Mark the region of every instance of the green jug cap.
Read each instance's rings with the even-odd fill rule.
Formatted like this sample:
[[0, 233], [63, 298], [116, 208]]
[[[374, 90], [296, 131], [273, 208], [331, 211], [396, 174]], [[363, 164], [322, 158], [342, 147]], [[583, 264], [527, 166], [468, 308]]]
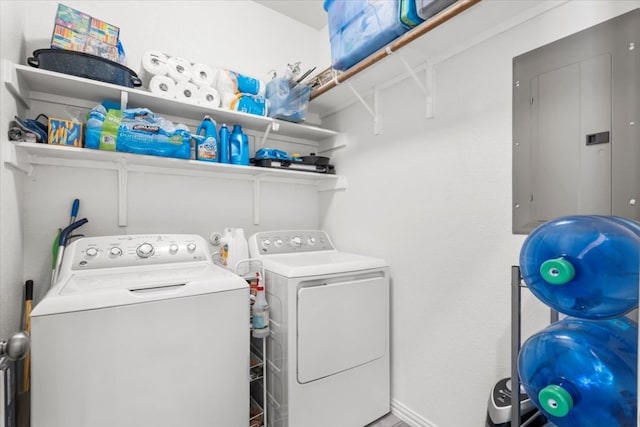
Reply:
[[540, 390], [538, 397], [543, 409], [551, 415], [557, 417], [565, 417], [573, 407], [574, 403], [570, 393], [560, 386], [556, 385], [550, 385]]
[[567, 283], [575, 277], [575, 270], [572, 264], [568, 260], [561, 258], [550, 259], [543, 262], [540, 267], [540, 273], [546, 282], [553, 285], [562, 285]]

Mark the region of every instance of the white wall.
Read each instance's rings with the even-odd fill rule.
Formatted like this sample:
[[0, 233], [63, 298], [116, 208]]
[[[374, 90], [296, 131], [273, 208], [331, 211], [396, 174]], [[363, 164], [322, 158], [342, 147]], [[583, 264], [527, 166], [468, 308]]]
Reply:
[[[484, 427], [488, 395], [495, 382], [510, 375], [510, 267], [517, 264], [523, 237], [511, 234], [511, 90], [513, 57], [639, 6], [639, 1], [614, 2], [572, 1], [435, 65], [436, 118], [424, 119], [425, 100], [411, 79], [383, 91], [380, 98], [383, 135], [374, 136], [371, 117], [359, 103], [330, 117], [327, 125], [350, 134], [350, 147], [334, 154], [340, 172], [350, 179], [347, 192], [322, 195], [323, 223], [339, 247], [385, 258], [391, 264], [392, 409], [416, 425], [446, 427]], [[524, 336], [547, 325], [548, 310], [523, 290]]]
[[[22, 210], [23, 174], [0, 165], [0, 237], [0, 295], [0, 340], [8, 339], [9, 335], [19, 330], [22, 311], [23, 289], [22, 258], [23, 250], [22, 227], [23, 223]], [[0, 57], [13, 61], [18, 61], [24, 51], [23, 29], [24, 25], [24, 13], [17, 3], [2, 1], [0, 5], [0, 18], [2, 33], [0, 39]], [[9, 122], [18, 112], [15, 103], [3, 83], [0, 88], [0, 133], [2, 144], [0, 144], [0, 162], [6, 160], [8, 148], [5, 143]], [[4, 75], [4, 62], [0, 67], [0, 72]]]
[[[249, 181], [134, 173], [129, 174], [127, 227], [118, 227], [117, 214], [118, 179], [115, 172], [61, 167], [36, 167], [29, 177], [2, 164], [2, 244], [0, 292], [0, 331], [4, 335], [19, 327], [23, 283], [27, 278], [35, 281], [35, 304], [39, 301], [49, 286], [52, 243], [58, 228], [68, 224], [71, 205], [74, 198], [80, 198], [80, 217], [87, 217], [90, 222], [77, 231], [86, 235], [149, 233], [196, 233], [205, 237], [226, 227], [243, 227], [247, 236], [258, 230], [289, 228], [317, 228], [319, 224], [318, 192], [311, 186], [270, 183], [261, 183], [260, 226], [253, 225], [254, 206], [253, 183]], [[182, 56], [191, 61], [230, 68], [264, 79], [271, 68], [279, 69], [294, 61], [303, 61], [302, 67], [317, 65], [320, 69], [329, 65], [329, 47], [322, 33], [251, 1], [154, 1], [132, 2], [100, 1], [64, 1], [65, 4], [120, 27], [129, 67], [138, 72], [144, 50], [155, 49]], [[33, 50], [49, 46], [58, 1], [2, 1], [2, 57], [23, 65]], [[6, 149], [6, 124], [16, 109], [15, 102], [2, 84], [2, 138]], [[23, 112], [25, 116], [34, 117], [40, 112], [66, 117], [64, 106], [34, 101], [31, 111]], [[194, 131], [197, 123], [187, 123]]]

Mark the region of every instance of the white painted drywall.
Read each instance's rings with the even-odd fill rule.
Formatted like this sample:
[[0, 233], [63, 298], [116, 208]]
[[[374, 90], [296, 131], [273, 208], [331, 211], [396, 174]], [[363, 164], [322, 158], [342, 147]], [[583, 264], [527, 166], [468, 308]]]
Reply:
[[[511, 141], [512, 58], [518, 55], [639, 6], [639, 1], [571, 1], [455, 56], [435, 66], [436, 118], [425, 120], [425, 100], [411, 79], [380, 92], [380, 100], [383, 135], [374, 136], [371, 115], [358, 103], [328, 118], [327, 124], [350, 135], [349, 147], [334, 154], [340, 173], [349, 177], [348, 191], [322, 195], [322, 221], [338, 246], [344, 249], [383, 257], [391, 264], [391, 300], [392, 408], [414, 425], [446, 427], [484, 427], [486, 407], [492, 385], [510, 374], [510, 267], [518, 264], [519, 249], [525, 237], [511, 235]], [[523, 290], [524, 337], [548, 323], [548, 310]]]
[[[21, 199], [24, 178], [22, 173], [9, 169], [2, 164], [9, 154], [6, 139], [9, 122], [15, 114], [20, 114], [14, 101], [3, 83], [0, 89], [0, 154], [0, 340], [6, 339], [21, 328], [21, 318], [23, 307], [23, 240], [22, 236], [23, 228], [23, 215], [24, 211]], [[10, 61], [17, 61], [24, 51], [23, 40], [24, 14], [22, 8], [18, 6], [17, 2], [0, 2], [0, 26], [1, 30], [0, 45], [0, 59], [6, 59]], [[5, 68], [3, 60], [0, 66], [0, 75], [4, 75]]]

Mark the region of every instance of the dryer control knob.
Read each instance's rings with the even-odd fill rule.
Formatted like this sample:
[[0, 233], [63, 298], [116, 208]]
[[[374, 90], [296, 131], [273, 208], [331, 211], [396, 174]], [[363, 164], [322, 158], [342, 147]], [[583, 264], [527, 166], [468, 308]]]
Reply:
[[92, 247], [91, 247], [87, 249], [85, 253], [87, 257], [92, 258], [98, 255], [98, 251], [96, 248]]
[[309, 237], [307, 241], [308, 244], [311, 245], [315, 245], [316, 241], [317, 240], [313, 237]]
[[150, 244], [148, 243], [144, 243], [139, 246], [136, 250], [137, 255], [142, 258], [147, 258], [153, 255], [154, 251], [154, 247]]
[[274, 245], [277, 247], [281, 247], [283, 243], [282, 239], [278, 239], [274, 241]]
[[174, 243], [169, 246], [169, 252], [172, 254], [178, 253], [179, 247], [178, 245]]
[[122, 255], [123, 253], [121, 248], [119, 247], [111, 247], [109, 250], [109, 255], [114, 258]]
[[271, 241], [268, 239], [264, 239], [263, 241], [262, 239], [261, 246], [265, 249], [266, 249], [271, 246]]
[[196, 244], [194, 243], [188, 243], [187, 246], [187, 250], [190, 252], [194, 252], [196, 249]]
[[290, 240], [290, 244], [295, 247], [300, 247], [302, 242], [300, 237], [296, 236]]

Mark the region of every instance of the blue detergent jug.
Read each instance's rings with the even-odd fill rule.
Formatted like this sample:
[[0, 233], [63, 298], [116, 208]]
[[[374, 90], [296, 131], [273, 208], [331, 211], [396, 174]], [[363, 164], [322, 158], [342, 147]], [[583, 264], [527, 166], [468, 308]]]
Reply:
[[237, 124], [233, 126], [233, 129], [230, 137], [230, 161], [232, 164], [245, 165], [249, 165], [249, 150], [248, 137], [242, 130], [241, 125]]
[[[216, 122], [211, 117], [206, 115], [203, 120], [196, 130], [196, 134], [202, 136], [202, 138], [197, 138], [195, 154], [195, 158], [198, 160], [213, 162], [219, 162], [217, 138]], [[203, 131], [205, 135], [201, 135]]]
[[220, 163], [230, 163], [230, 149], [229, 140], [230, 136], [229, 131], [225, 123], [220, 127], [219, 136], [219, 145], [218, 143], [219, 159]]
[[640, 253], [640, 226], [636, 231], [629, 225], [634, 223], [624, 218], [592, 215], [564, 216], [548, 222], [535, 229], [526, 239], [520, 252], [520, 264], [524, 280], [534, 295], [547, 305], [565, 314], [581, 318], [604, 319], [619, 316], [638, 306], [638, 297]]
[[518, 372], [525, 390], [535, 404], [550, 421], [559, 427], [635, 427], [637, 418], [637, 364], [638, 328], [636, 323], [625, 317], [607, 320], [591, 320], [568, 317], [551, 325], [528, 339], [522, 346], [518, 360]]

